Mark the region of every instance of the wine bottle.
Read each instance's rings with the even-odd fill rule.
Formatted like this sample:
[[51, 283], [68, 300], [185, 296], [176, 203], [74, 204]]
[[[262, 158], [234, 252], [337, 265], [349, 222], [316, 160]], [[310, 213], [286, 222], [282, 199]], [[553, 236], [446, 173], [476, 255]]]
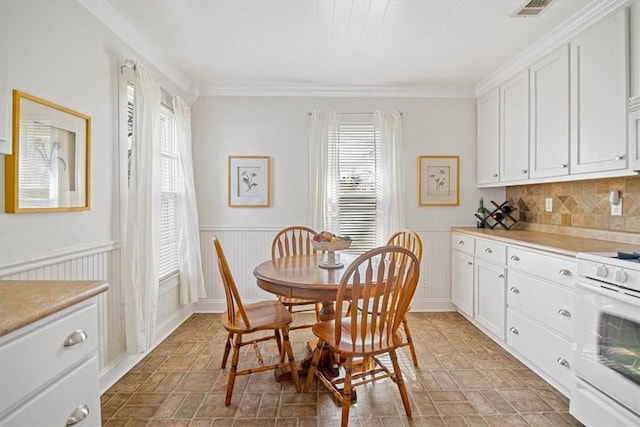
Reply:
[[[485, 210], [483, 202], [483, 198], [480, 198], [480, 201], [479, 206], [477, 210], [477, 214], [483, 218], [485, 217]], [[486, 223], [482, 220], [478, 218], [477, 222], [476, 224], [477, 228], [484, 228]]]

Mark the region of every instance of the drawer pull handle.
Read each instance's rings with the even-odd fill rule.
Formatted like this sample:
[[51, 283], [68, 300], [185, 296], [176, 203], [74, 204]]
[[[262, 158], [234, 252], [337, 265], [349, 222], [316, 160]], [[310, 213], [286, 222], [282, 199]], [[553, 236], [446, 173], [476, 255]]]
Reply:
[[527, 173], [527, 169], [522, 169], [521, 172], [523, 173]]
[[498, 176], [498, 174], [496, 173], [492, 175], [494, 176], [492, 177], [497, 178]]
[[519, 294], [520, 293], [519, 289], [515, 287], [511, 287], [510, 290], [510, 292], [517, 294]]
[[521, 259], [518, 256], [514, 255], [509, 258], [514, 261], [518, 261]]
[[571, 271], [566, 269], [561, 269], [559, 272], [560, 275], [571, 277], [572, 275]]
[[515, 335], [519, 335], [519, 331], [514, 327], [510, 327], [509, 331], [513, 334]]
[[66, 426], [72, 426], [84, 420], [89, 414], [89, 409], [87, 405], [82, 405], [73, 410], [73, 411], [67, 419]]
[[464, 241], [461, 240], [457, 243], [461, 246], [464, 246]]
[[561, 357], [560, 356], [557, 360], [557, 363], [567, 368], [570, 368], [570, 363], [565, 359]]
[[568, 164], [566, 163], [561, 163], [560, 167], [563, 168], [567, 168]]
[[483, 251], [487, 253], [492, 253], [492, 252], [491, 248], [487, 248]]
[[86, 332], [83, 330], [76, 330], [67, 337], [64, 342], [64, 347], [69, 347], [83, 342], [87, 340], [88, 337]]
[[624, 159], [626, 157], [623, 155], [616, 155], [615, 158], [616, 161], [619, 161]]
[[468, 260], [468, 265], [473, 265], [473, 262], [469, 261]]
[[558, 314], [566, 317], [571, 318], [571, 314], [568, 310], [564, 309], [559, 309], [558, 312]]
[[503, 279], [504, 277], [504, 275], [503, 274], [499, 274], [498, 277], [498, 278]]

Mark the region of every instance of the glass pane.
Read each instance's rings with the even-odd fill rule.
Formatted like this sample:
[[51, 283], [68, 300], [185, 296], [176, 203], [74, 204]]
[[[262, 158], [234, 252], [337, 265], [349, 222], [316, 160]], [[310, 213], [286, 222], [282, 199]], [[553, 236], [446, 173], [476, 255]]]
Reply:
[[602, 363], [635, 383], [640, 385], [640, 324], [608, 313], [602, 313], [600, 317], [599, 354]]

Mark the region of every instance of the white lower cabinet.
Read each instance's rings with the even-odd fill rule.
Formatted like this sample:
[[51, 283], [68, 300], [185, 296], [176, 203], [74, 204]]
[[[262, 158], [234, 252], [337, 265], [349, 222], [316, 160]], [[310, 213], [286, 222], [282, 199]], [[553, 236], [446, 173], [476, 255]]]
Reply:
[[[527, 248], [523, 246], [502, 243], [491, 239], [471, 237], [462, 233], [454, 233], [452, 265], [452, 301], [466, 317], [568, 397], [571, 389], [574, 333], [573, 305], [574, 293], [573, 282], [577, 274], [575, 258]], [[469, 248], [474, 248], [472, 257]]]
[[507, 309], [507, 344], [545, 373], [548, 380], [567, 395], [571, 388], [572, 374], [571, 367], [573, 359], [572, 343], [541, 325], [511, 309]]
[[476, 260], [475, 293], [477, 296], [475, 300], [475, 318], [477, 322], [501, 340], [505, 339], [505, 268], [482, 260]]
[[458, 251], [453, 251], [452, 260], [452, 291], [451, 298], [454, 305], [469, 318], [473, 318], [474, 313], [473, 309], [474, 305], [474, 261], [472, 256]]
[[98, 327], [96, 298], [93, 297], [8, 334], [0, 338], [0, 427], [29, 426], [99, 426], [101, 422], [98, 376]]

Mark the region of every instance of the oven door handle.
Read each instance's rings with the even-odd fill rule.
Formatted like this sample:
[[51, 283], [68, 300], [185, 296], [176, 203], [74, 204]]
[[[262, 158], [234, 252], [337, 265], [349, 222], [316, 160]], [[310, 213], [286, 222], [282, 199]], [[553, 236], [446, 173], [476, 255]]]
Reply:
[[640, 306], [640, 299], [624, 293], [623, 292], [610, 289], [599, 284], [591, 284], [585, 283], [582, 279], [578, 279], [575, 283], [576, 288], [581, 289], [584, 293], [584, 291], [594, 293], [610, 298], [615, 299], [621, 302], [632, 305], [637, 307]]

